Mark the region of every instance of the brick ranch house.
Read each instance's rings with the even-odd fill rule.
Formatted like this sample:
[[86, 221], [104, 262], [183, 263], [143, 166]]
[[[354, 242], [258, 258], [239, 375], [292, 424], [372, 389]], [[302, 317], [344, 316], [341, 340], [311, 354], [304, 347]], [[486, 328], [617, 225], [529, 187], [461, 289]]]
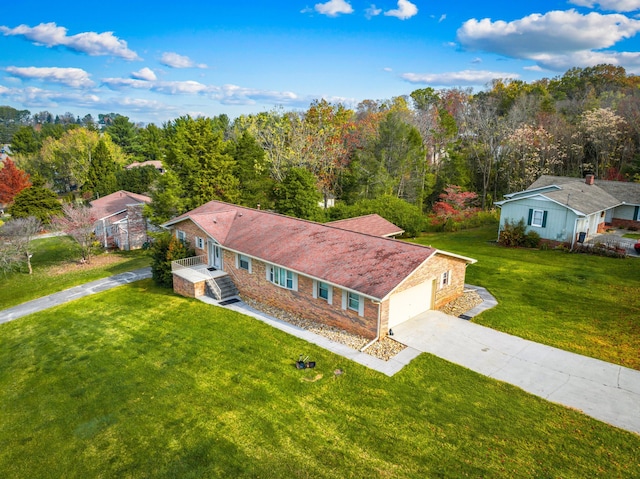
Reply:
[[[440, 307], [463, 294], [466, 266], [475, 260], [429, 247], [346, 229], [348, 223], [336, 226], [303, 220], [265, 211], [212, 201], [163, 224], [177, 237], [195, 248], [197, 256], [173, 262], [173, 288], [180, 295], [194, 297], [209, 294], [219, 300], [236, 295], [372, 339], [385, 336], [392, 327], [427, 310]], [[355, 230], [362, 226], [356, 222]]]

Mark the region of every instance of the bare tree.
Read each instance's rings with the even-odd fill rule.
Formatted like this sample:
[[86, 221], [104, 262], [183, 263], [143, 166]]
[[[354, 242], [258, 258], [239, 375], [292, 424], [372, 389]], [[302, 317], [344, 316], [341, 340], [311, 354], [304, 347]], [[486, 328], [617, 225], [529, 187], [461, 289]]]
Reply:
[[1, 243], [0, 246], [0, 269], [6, 272], [17, 266], [23, 262], [26, 262], [30, 275], [32, 271], [31, 259], [32, 255], [30, 245], [31, 241], [42, 227], [42, 223], [36, 218], [31, 216], [26, 218], [14, 218], [8, 221], [0, 230]]
[[83, 262], [90, 262], [91, 253], [95, 239], [94, 228], [95, 230], [95, 224], [98, 219], [92, 208], [85, 206], [75, 206], [66, 203], [63, 207], [64, 216], [54, 217], [52, 221], [55, 226], [78, 242], [81, 248]]

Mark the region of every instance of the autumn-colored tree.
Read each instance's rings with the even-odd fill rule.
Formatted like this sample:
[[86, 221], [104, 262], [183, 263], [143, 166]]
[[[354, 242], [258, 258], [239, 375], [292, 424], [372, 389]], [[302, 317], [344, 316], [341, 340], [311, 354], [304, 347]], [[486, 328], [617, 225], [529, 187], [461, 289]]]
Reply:
[[0, 203], [11, 203], [16, 195], [21, 191], [31, 185], [28, 174], [22, 170], [16, 167], [15, 163], [8, 156], [4, 161], [2, 168], [0, 170]]
[[63, 212], [63, 216], [57, 216], [51, 221], [55, 226], [78, 242], [81, 248], [82, 262], [89, 263], [96, 239], [94, 234], [95, 224], [98, 218], [95, 212], [89, 206], [75, 206], [72, 204], [68, 203], [62, 206]]
[[455, 220], [463, 216], [468, 213], [476, 210], [473, 204], [477, 199], [478, 195], [474, 192], [462, 191], [461, 187], [454, 185], [450, 185], [439, 195], [440, 200], [434, 204], [433, 210], [437, 219], [444, 224], [451, 219]]

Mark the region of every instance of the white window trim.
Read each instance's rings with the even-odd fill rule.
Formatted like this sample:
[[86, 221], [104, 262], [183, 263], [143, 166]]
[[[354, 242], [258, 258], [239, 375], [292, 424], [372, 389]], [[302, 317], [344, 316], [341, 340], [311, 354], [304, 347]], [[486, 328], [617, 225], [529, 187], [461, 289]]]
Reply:
[[[282, 267], [270, 264], [266, 267], [266, 280], [275, 285], [284, 289], [295, 291], [299, 290], [298, 289], [298, 278], [296, 273], [292, 271]], [[274, 271], [274, 277], [276, 276], [275, 271], [276, 268], [283, 270], [292, 274], [292, 287], [288, 288], [285, 283], [285, 285], [281, 285], [271, 280], [271, 272]]]
[[176, 229], [176, 238], [181, 241], [185, 242], [187, 241], [187, 237], [186, 232], [178, 229], [177, 231]]
[[354, 294], [358, 296], [359, 304], [358, 315], [362, 317], [364, 316], [364, 297], [360, 294], [343, 290], [342, 295], [342, 309], [345, 310], [357, 312], [353, 309], [349, 308], [348, 301], [348, 297], [349, 293]]
[[316, 299], [320, 299], [324, 300], [326, 299], [320, 297], [318, 294], [319, 287], [321, 283], [327, 286], [328, 292], [328, 297], [326, 300], [329, 305], [333, 304], [333, 288], [330, 284], [316, 280], [313, 280], [313, 298]]
[[204, 251], [205, 247], [205, 242], [204, 238], [197, 236], [195, 238], [195, 244], [196, 248], [203, 249]]
[[[532, 217], [531, 222], [531, 226], [536, 227], [542, 227], [544, 222], [544, 210], [537, 209], [533, 209]], [[536, 221], [536, 213], [540, 213], [539, 223], [537, 222]]]
[[[252, 272], [252, 261], [251, 257], [238, 253], [236, 253], [236, 268], [244, 270], [251, 274]], [[241, 262], [241, 257], [246, 258], [248, 264], [248, 268], [243, 268], [240, 266]]]

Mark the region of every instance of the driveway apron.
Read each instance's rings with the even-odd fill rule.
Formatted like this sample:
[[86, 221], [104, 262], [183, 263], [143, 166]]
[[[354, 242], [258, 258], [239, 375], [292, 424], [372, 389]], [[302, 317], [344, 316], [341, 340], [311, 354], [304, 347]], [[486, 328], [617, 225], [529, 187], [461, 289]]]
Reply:
[[592, 417], [620, 428], [640, 434], [640, 371], [635, 370], [543, 345], [501, 332], [436, 311], [429, 311], [393, 328], [395, 340], [423, 352], [429, 353], [489, 377], [515, 385], [528, 392], [553, 402], [577, 409]]

